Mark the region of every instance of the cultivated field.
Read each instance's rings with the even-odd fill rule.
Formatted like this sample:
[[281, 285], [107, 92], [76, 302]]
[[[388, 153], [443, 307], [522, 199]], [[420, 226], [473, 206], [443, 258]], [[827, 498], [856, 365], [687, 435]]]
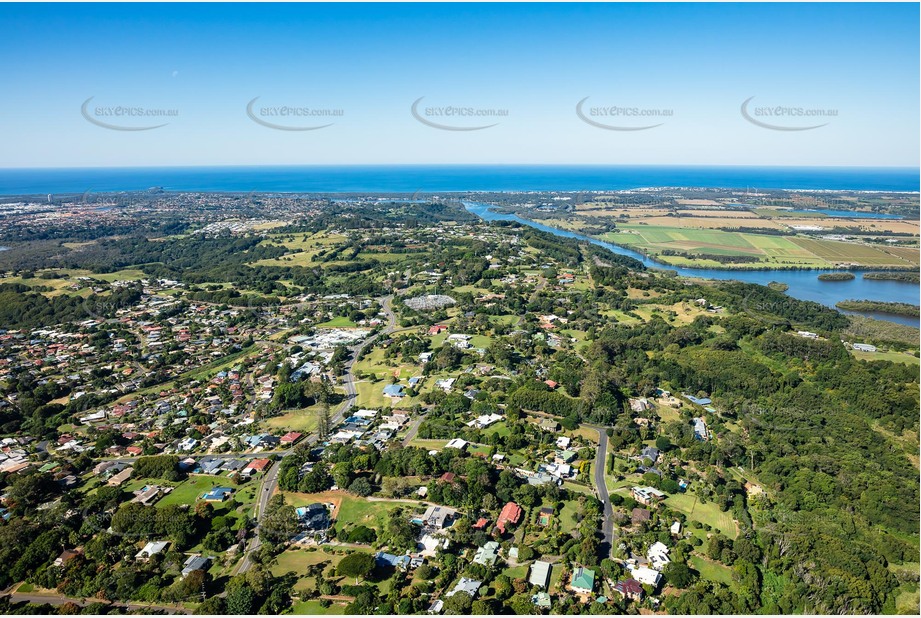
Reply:
[[750, 256], [757, 261], [723, 265], [731, 268], [777, 267], [792, 266], [821, 268], [844, 264], [881, 267], [917, 267], [920, 262], [918, 249], [903, 247], [880, 247], [857, 243], [808, 238], [800, 236], [778, 236], [707, 229], [621, 224], [616, 232], [610, 232], [600, 237], [605, 240], [645, 252], [673, 265], [720, 265], [714, 260], [661, 255], [663, 251], [670, 250], [695, 255]]

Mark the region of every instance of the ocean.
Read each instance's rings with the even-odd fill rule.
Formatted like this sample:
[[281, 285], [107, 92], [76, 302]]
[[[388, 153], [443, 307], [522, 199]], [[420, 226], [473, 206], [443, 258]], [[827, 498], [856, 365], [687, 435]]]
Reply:
[[158, 187], [168, 191], [375, 193], [415, 193], [545, 191], [600, 191], [658, 187], [699, 187], [756, 190], [767, 189], [919, 192], [918, 168], [769, 167], [528, 165], [336, 165], [320, 166], [92, 168], [0, 169], [0, 195], [135, 191]]

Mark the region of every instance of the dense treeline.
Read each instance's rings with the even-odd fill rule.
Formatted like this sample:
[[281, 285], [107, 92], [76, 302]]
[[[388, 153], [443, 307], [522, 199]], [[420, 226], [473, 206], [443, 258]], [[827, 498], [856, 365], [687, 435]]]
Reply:
[[117, 289], [106, 295], [94, 295], [88, 298], [78, 296], [64, 295], [49, 297], [30, 291], [28, 287], [17, 284], [0, 284], [0, 321], [6, 329], [33, 328], [66, 322], [113, 317], [118, 309], [130, 306], [137, 302], [142, 295], [139, 287], [134, 286]]

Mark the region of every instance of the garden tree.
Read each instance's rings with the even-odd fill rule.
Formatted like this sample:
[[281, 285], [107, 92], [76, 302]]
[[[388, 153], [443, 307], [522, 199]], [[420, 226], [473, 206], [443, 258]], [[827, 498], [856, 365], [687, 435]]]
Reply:
[[330, 433], [330, 406], [328, 398], [324, 397], [317, 412], [317, 430], [319, 438], [322, 442]]
[[163, 595], [165, 599], [175, 601], [201, 599], [203, 591], [205, 591], [211, 580], [211, 576], [205, 570], [197, 570], [189, 573], [184, 577], [178, 579], [174, 584], [164, 591]]
[[194, 509], [195, 516], [203, 520], [208, 521], [212, 518], [214, 511], [214, 507], [210, 502], [204, 501], [200, 501], [195, 504]]
[[463, 615], [470, 614], [472, 609], [473, 599], [467, 592], [460, 591], [444, 599], [444, 613], [451, 615]]
[[492, 603], [484, 600], [474, 600], [471, 605], [471, 615], [493, 615], [494, 613]]
[[337, 574], [342, 576], [355, 578], [357, 584], [359, 580], [370, 574], [374, 567], [374, 557], [370, 554], [362, 552], [355, 552], [348, 555], [340, 561], [336, 568]]
[[404, 514], [402, 509], [395, 509], [389, 514], [386, 526], [383, 532], [380, 536], [381, 541], [397, 551], [414, 550], [416, 545], [417, 530]]
[[157, 455], [159, 456], [141, 457], [134, 463], [132, 478], [156, 478], [171, 481], [176, 481], [181, 480], [182, 476], [179, 467], [179, 457], [175, 455]]
[[332, 470], [332, 477], [335, 484], [336, 485], [341, 488], [348, 488], [353, 478], [353, 472], [351, 463], [347, 461], [343, 461], [333, 465]]
[[675, 587], [684, 589], [691, 585], [697, 578], [695, 574], [685, 563], [671, 562], [663, 569], [663, 574], [667, 582]]
[[226, 613], [232, 615], [244, 615], [253, 614], [255, 609], [256, 596], [251, 587], [247, 583], [243, 583], [235, 586], [228, 585], [228, 590], [226, 600]]
[[366, 477], [359, 477], [353, 481], [349, 487], [349, 491], [361, 497], [365, 497], [371, 495], [373, 492], [373, 487]]
[[527, 545], [521, 545], [519, 548], [519, 552], [518, 559], [521, 561], [526, 561], [531, 560], [534, 556], [534, 550], [531, 546]]
[[348, 531], [347, 540], [350, 543], [365, 543], [369, 544], [374, 542], [377, 538], [377, 535], [374, 529], [368, 527], [363, 525], [360, 525]]
[[286, 542], [298, 532], [298, 526], [295, 508], [286, 503], [283, 495], [277, 495], [272, 497], [267, 506], [260, 529], [260, 538], [270, 543], [277, 544]]
[[304, 493], [317, 493], [328, 490], [333, 484], [333, 477], [331, 476], [324, 463], [318, 462], [311, 471], [303, 476], [298, 485], [298, 490]]
[[33, 508], [44, 502], [50, 501], [59, 491], [59, 487], [54, 481], [50, 474], [36, 473], [15, 475], [8, 492], [8, 498], [18, 511], [22, 511]]
[[496, 599], [502, 601], [509, 598], [514, 592], [511, 582], [511, 580], [506, 574], [501, 574], [495, 578], [492, 585], [493, 585], [494, 592]]
[[225, 602], [223, 597], [215, 595], [208, 598], [199, 606], [197, 612], [201, 615], [220, 615], [227, 614]]

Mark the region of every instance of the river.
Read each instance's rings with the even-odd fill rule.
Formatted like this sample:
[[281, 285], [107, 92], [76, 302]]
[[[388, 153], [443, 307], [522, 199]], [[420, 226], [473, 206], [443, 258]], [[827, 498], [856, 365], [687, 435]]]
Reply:
[[[665, 269], [677, 272], [680, 276], [722, 280], [734, 280], [765, 285], [773, 281], [788, 284], [787, 294], [797, 299], [814, 301], [826, 306], [834, 308], [837, 302], [850, 299], [908, 303], [914, 305], [919, 304], [919, 285], [914, 283], [863, 279], [858, 272], [854, 280], [839, 282], [821, 282], [816, 277], [822, 272], [835, 272], [828, 270], [762, 270], [754, 271], [677, 267], [659, 262], [635, 251], [578, 233], [556, 228], [511, 214], [494, 212], [494, 204], [464, 201], [464, 206], [468, 211], [486, 221], [515, 221], [558, 236], [588, 241], [618, 254], [635, 258], [650, 268]], [[919, 328], [919, 319], [915, 317], [874, 313], [857, 313], [863, 315]]]

